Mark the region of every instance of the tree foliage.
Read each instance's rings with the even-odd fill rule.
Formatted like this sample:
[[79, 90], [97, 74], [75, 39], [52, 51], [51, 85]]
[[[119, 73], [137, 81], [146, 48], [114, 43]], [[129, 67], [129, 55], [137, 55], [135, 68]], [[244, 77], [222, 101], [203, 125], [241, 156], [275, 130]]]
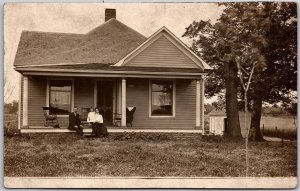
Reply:
[[[290, 96], [291, 91], [296, 90], [297, 69], [296, 58], [297, 26], [296, 3], [280, 2], [253, 2], [249, 3], [222, 3], [218, 5], [225, 7], [223, 13], [218, 21], [213, 24], [210, 20], [206, 21], [195, 21], [187, 28], [183, 36], [193, 39], [191, 49], [212, 66], [213, 70], [209, 73], [209, 77], [206, 84], [206, 96], [210, 97], [223, 92], [225, 88], [229, 95], [226, 78], [229, 74], [236, 82], [231, 84], [237, 87], [230, 90], [237, 91], [237, 99], [243, 98], [245, 92], [241, 84], [237, 79], [238, 74], [237, 66], [241, 65], [241, 70], [243, 74], [249, 74], [252, 66], [256, 65], [251, 85], [247, 97], [251, 102], [253, 106], [253, 110], [256, 110], [256, 116], [254, 116], [255, 126], [260, 123], [261, 107], [263, 102], [274, 103], [282, 101], [287, 104], [291, 101]], [[249, 75], [242, 75], [242, 81], [247, 82]], [[226, 109], [228, 115], [228, 103], [226, 99]], [[226, 67], [231, 69], [231, 71], [226, 71]], [[231, 92], [230, 96], [234, 96]]]
[[229, 133], [231, 137], [241, 137], [241, 131], [239, 126], [239, 122], [237, 97], [238, 87], [237, 63], [246, 68], [253, 65], [254, 61], [261, 69], [265, 64], [265, 60], [261, 53], [261, 48], [266, 46], [266, 41], [262, 32], [264, 28], [269, 27], [269, 21], [261, 7], [260, 3], [223, 3], [219, 5], [226, 7], [217, 23], [212, 24], [210, 20], [206, 21], [195, 21], [187, 28], [183, 36], [186, 36], [193, 39], [192, 48], [196, 53], [212, 66], [213, 70], [209, 75], [206, 91], [207, 95], [211, 96], [222, 91], [225, 86], [226, 92], [225, 96], [226, 100], [226, 109], [228, 120], [228, 125]]
[[18, 101], [14, 101], [11, 103], [5, 103], [4, 106], [4, 112], [10, 114], [16, 114], [18, 111], [18, 103], [19, 105]]
[[252, 100], [259, 95], [262, 100], [271, 104], [281, 102], [290, 104], [295, 97], [291, 97], [291, 92], [297, 90], [297, 19], [297, 8], [296, 3], [281, 2], [283, 3], [263, 3], [264, 7], [270, 20], [270, 27], [264, 30], [267, 41], [267, 45], [262, 49], [262, 53], [266, 59], [266, 69], [257, 73], [254, 78], [251, 95], [249, 95]]

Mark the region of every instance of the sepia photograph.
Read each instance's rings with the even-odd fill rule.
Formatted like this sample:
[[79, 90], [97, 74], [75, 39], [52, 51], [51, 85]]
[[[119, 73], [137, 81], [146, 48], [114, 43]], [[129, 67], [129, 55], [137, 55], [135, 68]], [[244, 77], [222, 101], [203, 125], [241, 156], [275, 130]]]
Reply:
[[259, 2], [169, 3], [7, 3], [3, 5], [4, 18], [3, 27], [4, 41], [3, 108], [4, 150], [4, 188], [242, 188], [264, 188], [291, 189], [297, 186], [297, 2]]

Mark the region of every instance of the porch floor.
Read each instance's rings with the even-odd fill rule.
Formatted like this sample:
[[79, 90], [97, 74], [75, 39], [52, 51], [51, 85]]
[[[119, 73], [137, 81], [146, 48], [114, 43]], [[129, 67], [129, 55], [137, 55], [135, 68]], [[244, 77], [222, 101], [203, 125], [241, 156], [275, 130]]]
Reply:
[[[151, 132], [158, 133], [156, 132], [175, 133], [202, 133], [202, 130], [200, 129], [191, 129], [193, 128], [187, 129], [157, 129], [142, 127], [128, 127], [124, 128], [118, 127], [107, 127], [109, 133], [113, 133], [130, 132]], [[21, 128], [21, 133], [48, 133], [67, 132], [75, 132], [70, 130], [65, 127], [57, 128], [48, 127], [38, 126], [31, 126], [30, 128], [22, 129]], [[83, 128], [83, 132], [86, 133], [91, 133], [92, 129], [90, 128]]]

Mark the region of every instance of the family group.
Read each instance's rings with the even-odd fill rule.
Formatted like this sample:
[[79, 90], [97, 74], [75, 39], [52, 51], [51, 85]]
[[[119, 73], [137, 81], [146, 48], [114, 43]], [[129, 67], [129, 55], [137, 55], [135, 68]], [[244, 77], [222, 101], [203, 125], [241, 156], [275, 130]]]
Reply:
[[[103, 118], [101, 114], [99, 113], [99, 109], [97, 108], [96, 107], [94, 112], [94, 108], [91, 107], [87, 117], [87, 122], [90, 128], [91, 127], [92, 128], [92, 132], [91, 135], [85, 137], [107, 137], [108, 135], [107, 129], [103, 124]], [[76, 107], [74, 107], [73, 112], [69, 114], [69, 124], [68, 129], [73, 130], [74, 130], [78, 133], [77, 134], [83, 137], [84, 136], [83, 131], [83, 126], [80, 115], [78, 113], [78, 108]]]

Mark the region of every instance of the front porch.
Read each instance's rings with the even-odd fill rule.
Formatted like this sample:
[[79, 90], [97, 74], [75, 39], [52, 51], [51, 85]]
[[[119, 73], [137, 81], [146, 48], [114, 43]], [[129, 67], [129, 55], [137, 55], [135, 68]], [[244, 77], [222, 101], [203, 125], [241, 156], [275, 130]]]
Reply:
[[[24, 76], [21, 80], [22, 93], [21, 112], [19, 128], [22, 133], [33, 132], [70, 132], [67, 128], [68, 124], [68, 113], [71, 112], [73, 107], [77, 106], [79, 114], [83, 116], [82, 108], [96, 107], [100, 109], [104, 118], [105, 126], [107, 126], [109, 132], [180, 132], [202, 133], [204, 125], [204, 99], [203, 95], [204, 89], [204, 82], [201, 76], [197, 77], [186, 77], [182, 78], [174, 76], [160, 77], [139, 78], [103, 77], [86, 77], [79, 76], [69, 77], [59, 76], [55, 77], [38, 75], [31, 75], [29, 76]], [[50, 106], [60, 108], [56, 110], [66, 112], [57, 114], [59, 123], [61, 128], [59, 129], [44, 126], [45, 121], [42, 109], [43, 106]], [[133, 127], [126, 127], [126, 107], [136, 107], [136, 111], [134, 114]], [[121, 119], [118, 123], [119, 127], [114, 127], [115, 122], [114, 113], [121, 113]], [[83, 130], [88, 133], [90, 129]], [[162, 96], [165, 99], [161, 100]]]

